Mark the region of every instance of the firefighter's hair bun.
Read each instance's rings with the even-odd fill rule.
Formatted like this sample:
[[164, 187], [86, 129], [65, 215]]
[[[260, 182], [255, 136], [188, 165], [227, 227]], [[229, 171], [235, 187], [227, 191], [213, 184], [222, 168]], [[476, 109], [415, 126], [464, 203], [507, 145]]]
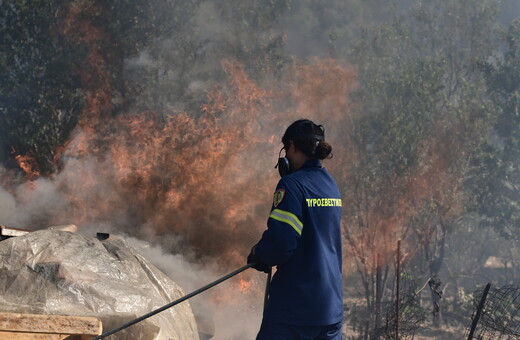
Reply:
[[324, 159], [333, 157], [332, 156], [332, 146], [328, 143], [324, 141], [320, 141], [317, 145], [315, 151], [315, 157], [319, 159]]

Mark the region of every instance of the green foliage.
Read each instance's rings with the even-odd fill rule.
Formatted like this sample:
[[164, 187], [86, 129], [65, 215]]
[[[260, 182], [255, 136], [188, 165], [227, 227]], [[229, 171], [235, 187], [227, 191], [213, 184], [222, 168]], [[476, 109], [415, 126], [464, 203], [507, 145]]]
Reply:
[[518, 239], [518, 227], [520, 223], [520, 153], [520, 43], [518, 39], [520, 35], [520, 19], [511, 24], [509, 31], [505, 38], [506, 46], [503, 54], [497, 56], [495, 62], [487, 62], [483, 66], [491, 99], [496, 106], [496, 120], [492, 136], [488, 142], [482, 144], [480, 153], [473, 161], [473, 171], [466, 181], [469, 191], [474, 199], [468, 202], [468, 208], [484, 216], [483, 225], [496, 227], [508, 238]]
[[[455, 1], [447, 2], [432, 2], [430, 6], [418, 1], [414, 7], [409, 18], [397, 16], [394, 22], [383, 25], [374, 29], [367, 29], [354, 48], [357, 62], [360, 66], [363, 87], [360, 100], [365, 120], [371, 121], [371, 135], [364, 137], [367, 141], [366, 145], [373, 145], [373, 150], [384, 165], [383, 171], [389, 174], [403, 174], [402, 169], [414, 167], [422, 140], [435, 128], [432, 123], [446, 117], [446, 120], [454, 122], [466, 119], [465, 115], [477, 114], [473, 110], [484, 105], [481, 95], [485, 89], [482, 82], [474, 71], [477, 61], [484, 60], [490, 54], [488, 42], [493, 38], [493, 19], [496, 14], [496, 8], [490, 5], [481, 9], [482, 5], [452, 8], [459, 3]], [[475, 43], [465, 42], [461, 45], [454, 41], [454, 35], [459, 37], [460, 41], [464, 41], [464, 37], [476, 31], [482, 36], [475, 39]], [[483, 17], [479, 27], [475, 27], [474, 17]], [[457, 17], [453, 19], [453, 13], [457, 13]]]
[[67, 140], [73, 128], [86, 117], [94, 116], [105, 117], [129, 110], [172, 109], [200, 112], [200, 102], [214, 83], [225, 78], [219, 62], [225, 57], [241, 61], [252, 76], [260, 78], [267, 71], [279, 70], [289, 61], [283, 51], [284, 40], [270, 28], [289, 5], [289, 0], [243, 2], [239, 1], [161, 1], [155, 0], [139, 1], [119, 0], [107, 2], [98, 0], [68, 1], [37, 1], [17, 0], [0, 2], [0, 77], [0, 163], [19, 155], [30, 155], [36, 159], [36, 168], [46, 175], [56, 171], [58, 148]]
[[[85, 8], [68, 23], [67, 16], [71, 15], [73, 3], [66, 1], [0, 1], [0, 34], [1, 38], [0, 65], [0, 133], [1, 162], [17, 155], [31, 155], [37, 163], [36, 169], [45, 175], [56, 171], [57, 157], [57, 148], [65, 142], [76, 125], [83, 105], [84, 94], [88, 88], [82, 75], [90, 73], [94, 62], [87, 60], [90, 52], [97, 51], [107, 67], [106, 79], [100, 79], [98, 74], [92, 72], [96, 77], [93, 82], [109, 81], [119, 92], [124, 93], [121, 65], [124, 57], [137, 53], [143, 41], [149, 41], [152, 36], [162, 29], [153, 22], [157, 14], [150, 11], [149, 4], [131, 1], [111, 1], [107, 7], [95, 1], [85, 1], [80, 4]], [[95, 34], [102, 33], [94, 39], [88, 40], [89, 31]], [[91, 22], [91, 27], [81, 27], [85, 22]]]
[[53, 33], [56, 9], [64, 3], [63, 1], [1, 1], [0, 6], [0, 33], [2, 49], [0, 51], [0, 135], [4, 138], [0, 143], [2, 161], [6, 160], [8, 153], [23, 154], [31, 153], [35, 156], [45, 174], [54, 171], [54, 149], [63, 143], [76, 121], [77, 113], [81, 106], [81, 94], [79, 90], [79, 81], [68, 62], [74, 52], [60, 44]]

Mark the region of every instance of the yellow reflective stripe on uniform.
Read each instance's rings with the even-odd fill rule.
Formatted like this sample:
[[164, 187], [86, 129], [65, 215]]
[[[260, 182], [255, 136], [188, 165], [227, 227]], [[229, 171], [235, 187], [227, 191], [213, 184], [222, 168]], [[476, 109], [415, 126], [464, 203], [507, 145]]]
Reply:
[[303, 225], [301, 221], [297, 218], [297, 216], [289, 212], [278, 209], [274, 209], [271, 213], [269, 217], [274, 219], [288, 224], [294, 228], [299, 235], [301, 235], [303, 227]]

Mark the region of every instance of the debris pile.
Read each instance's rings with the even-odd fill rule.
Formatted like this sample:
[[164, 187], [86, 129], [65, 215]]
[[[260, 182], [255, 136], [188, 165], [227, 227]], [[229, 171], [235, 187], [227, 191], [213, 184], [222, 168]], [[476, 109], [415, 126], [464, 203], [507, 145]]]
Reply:
[[[185, 294], [180, 287], [133, 249], [122, 239], [111, 236], [104, 240], [89, 237], [72, 232], [57, 230], [40, 230], [0, 241], [0, 312], [52, 315], [66, 315], [95, 316], [102, 321], [104, 330], [110, 330], [181, 297]], [[108, 339], [148, 339], [152, 340], [173, 339], [198, 339], [197, 326], [189, 302], [184, 302], [107, 338]]]

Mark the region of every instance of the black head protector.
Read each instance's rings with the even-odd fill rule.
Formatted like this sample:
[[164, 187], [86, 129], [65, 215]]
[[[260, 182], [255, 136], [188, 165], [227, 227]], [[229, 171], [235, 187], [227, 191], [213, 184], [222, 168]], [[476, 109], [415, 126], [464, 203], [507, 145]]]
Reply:
[[[282, 137], [282, 142], [284, 146], [280, 151], [278, 163], [275, 167], [279, 172], [281, 177], [294, 172], [294, 167], [287, 157], [280, 157], [282, 150], [287, 150], [290, 145], [290, 141], [292, 140], [296, 147], [309, 156], [313, 156], [313, 154], [319, 141], [323, 141], [325, 138], [324, 129], [322, 125], [317, 125], [313, 122], [307, 119], [303, 119], [296, 121], [289, 126]], [[311, 145], [311, 148], [306, 148], [305, 145]]]
[[289, 145], [289, 140], [308, 140], [323, 141], [325, 137], [324, 134], [324, 129], [322, 125], [317, 125], [313, 122], [307, 119], [302, 119], [297, 121], [296, 121], [289, 126], [285, 132], [282, 138], [282, 142], [286, 149]]

